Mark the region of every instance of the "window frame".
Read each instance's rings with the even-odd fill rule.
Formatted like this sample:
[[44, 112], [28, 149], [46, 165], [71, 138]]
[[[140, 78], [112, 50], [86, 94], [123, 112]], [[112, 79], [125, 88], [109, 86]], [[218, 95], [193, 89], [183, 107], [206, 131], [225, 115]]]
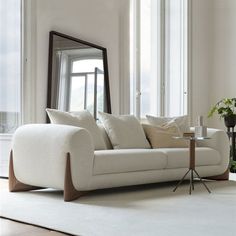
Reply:
[[[20, 2], [20, 64], [19, 83], [19, 95], [18, 99], [20, 100], [19, 104], [19, 113], [16, 118], [15, 119], [17, 120], [16, 124], [16, 128], [23, 124], [24, 117], [23, 110], [23, 84], [24, 66], [24, 23], [24, 16], [25, 12], [24, 7], [25, 6], [24, 1], [26, 0], [19, 0]], [[9, 132], [0, 132], [0, 140], [11, 140], [11, 138], [13, 135], [13, 133]], [[14, 113], [18, 113], [18, 112], [14, 111]]]
[[[30, 90], [27, 84], [27, 75], [30, 79], [29, 72], [27, 73], [27, 68], [26, 64], [29, 63], [27, 59], [27, 54], [29, 54], [29, 50], [26, 49], [26, 38], [28, 43], [31, 39], [28, 34], [25, 33], [29, 31], [25, 29], [30, 26], [33, 22], [26, 17], [29, 13], [32, 7], [30, 0], [20, 0], [20, 9], [21, 13], [20, 20], [20, 29], [21, 33], [20, 38], [20, 54], [21, 59], [20, 64], [20, 93], [19, 100], [20, 98], [18, 125], [19, 126], [26, 122], [27, 118], [25, 117], [30, 113], [25, 111], [27, 111], [27, 106], [26, 101], [30, 100], [27, 96], [26, 92]], [[0, 157], [1, 157], [1, 168], [0, 179], [8, 179], [8, 163], [9, 159], [8, 156], [11, 145], [13, 134], [11, 133], [0, 133], [1, 153]], [[30, 107], [28, 110], [29, 112], [31, 109]], [[31, 68], [31, 66], [28, 67]]]
[[[130, 41], [132, 40], [135, 50], [131, 51], [130, 57], [131, 61], [130, 80], [130, 106], [129, 112], [134, 114], [138, 118], [142, 118], [140, 108], [141, 110], [141, 87], [140, 83], [141, 79], [140, 74], [140, 21], [140, 0], [131, 0], [130, 5], [130, 9], [136, 9], [131, 13], [130, 20], [130, 24], [134, 24], [133, 37], [132, 39], [132, 33], [130, 35]], [[158, 61], [159, 59], [158, 69], [159, 73], [158, 75], [160, 79], [158, 91], [160, 95], [157, 102], [157, 106], [159, 106], [159, 113], [157, 109], [157, 116], [166, 116], [167, 114], [168, 106], [166, 97], [167, 87], [166, 63], [168, 63], [166, 60], [166, 43], [166, 30], [165, 32], [166, 24], [166, 17], [165, 8], [166, 0], [160, 0], [160, 7], [159, 5], [160, 16], [159, 21], [157, 18], [158, 29], [160, 33], [160, 36], [158, 44], [159, 56]], [[184, 23], [187, 25], [186, 30], [187, 52], [184, 50], [185, 56], [186, 74], [186, 82], [182, 87], [188, 91], [183, 91], [183, 97], [187, 95], [186, 103], [181, 100], [182, 103], [181, 112], [191, 116], [191, 21], [192, 15], [191, 8], [192, 4], [190, 0], [186, 2], [186, 18], [181, 19], [186, 22]], [[183, 0], [182, 4], [185, 2]], [[133, 100], [133, 104], [131, 103]]]
[[[89, 56], [79, 57], [72, 55], [68, 54], [67, 63], [68, 63], [67, 67], [68, 71], [66, 79], [67, 83], [66, 85], [67, 95], [68, 95], [66, 100], [65, 101], [64, 106], [65, 110], [69, 111], [70, 110], [71, 90], [72, 78], [75, 77], [84, 77], [84, 106], [83, 104], [84, 109], [87, 109], [87, 102], [88, 96], [87, 98], [88, 92], [88, 83], [89, 75], [94, 75], [94, 103], [93, 116], [97, 119], [97, 99], [97, 75], [101, 70], [97, 67], [94, 68], [96, 69], [92, 72], [93, 71], [85, 72], [73, 72], [73, 63], [78, 61], [89, 60], [100, 60], [102, 63], [103, 69], [104, 65], [102, 57], [98, 56], [92, 56], [94, 57]], [[103, 92], [105, 96], [105, 89]], [[103, 71], [103, 75], [104, 74], [104, 70]]]

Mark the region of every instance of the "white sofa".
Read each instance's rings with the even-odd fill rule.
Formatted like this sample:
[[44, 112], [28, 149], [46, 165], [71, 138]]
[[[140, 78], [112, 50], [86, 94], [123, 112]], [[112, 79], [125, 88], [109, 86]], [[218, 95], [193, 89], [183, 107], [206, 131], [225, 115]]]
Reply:
[[[13, 156], [10, 170], [10, 191], [15, 191], [28, 190], [27, 186], [49, 187], [62, 190], [65, 190], [65, 186], [68, 179], [66, 176], [66, 166], [70, 169], [69, 178], [70, 183], [69, 190], [67, 185], [67, 191], [78, 192], [122, 186], [134, 185], [167, 181], [179, 180], [187, 170], [189, 165], [189, 152], [188, 148], [170, 148], [148, 149], [124, 149], [116, 150], [112, 149], [109, 139], [104, 129], [101, 126], [100, 129], [106, 142], [107, 150], [102, 150], [94, 151], [94, 145], [91, 137], [87, 130], [73, 126], [50, 124], [32, 124], [19, 127], [14, 135], [13, 142]], [[213, 129], [208, 129], [208, 135], [212, 139], [197, 142], [196, 153], [196, 171], [203, 177], [215, 176], [223, 174], [227, 170], [229, 162], [229, 141], [225, 131]], [[69, 193], [70, 197], [65, 197], [65, 200], [72, 200], [80, 196], [75, 194], [72, 197]], [[69, 156], [69, 167], [67, 160]]]

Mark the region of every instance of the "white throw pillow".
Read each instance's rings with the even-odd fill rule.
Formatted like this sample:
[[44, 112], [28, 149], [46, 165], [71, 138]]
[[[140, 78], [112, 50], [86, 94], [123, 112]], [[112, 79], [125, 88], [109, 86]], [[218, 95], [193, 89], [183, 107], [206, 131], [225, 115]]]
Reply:
[[107, 113], [99, 112], [99, 115], [100, 119], [104, 126], [112, 144], [114, 149], [122, 149], [143, 148], [150, 148], [150, 145], [146, 138], [144, 131], [141, 125], [138, 120], [134, 116], [130, 115], [115, 116]]
[[53, 109], [48, 109], [47, 107], [46, 111], [50, 119], [51, 123], [56, 124], [61, 124], [75, 126], [87, 129], [89, 133], [90, 133], [92, 137], [94, 142], [95, 150], [102, 150], [106, 149], [106, 146], [101, 133], [93, 117], [90, 113], [90, 112], [86, 110], [74, 113], [65, 112]]
[[172, 125], [173, 123], [176, 124], [179, 129], [179, 130], [181, 133], [188, 132], [190, 131], [189, 120], [188, 116], [187, 115], [183, 116], [175, 117], [157, 117], [149, 115], [146, 115], [146, 117], [149, 123], [156, 126], [161, 126]]

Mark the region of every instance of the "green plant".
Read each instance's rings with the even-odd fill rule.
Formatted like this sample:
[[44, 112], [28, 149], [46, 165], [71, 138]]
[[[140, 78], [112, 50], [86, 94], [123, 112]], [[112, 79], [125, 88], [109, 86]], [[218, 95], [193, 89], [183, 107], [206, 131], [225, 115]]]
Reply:
[[212, 117], [214, 113], [218, 113], [219, 114], [221, 118], [227, 117], [232, 115], [236, 115], [236, 98], [224, 98], [215, 104], [211, 109], [208, 114], [208, 117]]
[[236, 173], [236, 161], [232, 160], [231, 159], [229, 164], [230, 172], [235, 173]]
[[[236, 161], [234, 160], [233, 159], [232, 144], [230, 147], [230, 159], [229, 166], [230, 170], [232, 173], [236, 173]], [[236, 149], [235, 150], [236, 152]]]

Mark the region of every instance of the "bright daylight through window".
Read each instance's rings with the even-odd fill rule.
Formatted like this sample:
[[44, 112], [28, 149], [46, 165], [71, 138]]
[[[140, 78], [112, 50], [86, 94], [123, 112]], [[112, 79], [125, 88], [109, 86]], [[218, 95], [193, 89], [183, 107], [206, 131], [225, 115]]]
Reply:
[[[76, 112], [85, 109], [89, 110], [96, 118], [97, 116], [97, 110], [104, 110], [104, 75], [103, 60], [97, 56], [91, 58], [87, 57], [80, 59], [69, 54], [70, 50], [65, 50], [57, 53], [59, 63], [60, 61], [59, 72], [61, 76], [60, 84], [61, 88], [59, 95], [59, 109], [63, 110]], [[79, 93], [81, 96], [79, 100], [77, 98]], [[66, 92], [68, 96], [64, 96]]]
[[0, 134], [13, 133], [18, 126], [20, 122], [21, 110], [21, 0], [1, 0], [0, 3], [0, 46]]
[[130, 92], [130, 111], [138, 117], [143, 117], [147, 114], [162, 116], [175, 116], [187, 114], [188, 85], [187, 76], [187, 0], [131, 0], [131, 22], [130, 41], [131, 45], [130, 58], [131, 71]]
[[0, 176], [8, 176], [8, 165], [9, 155], [11, 147], [11, 143], [12, 135], [16, 129], [21, 123], [21, 79], [21, 55], [22, 57], [21, 48], [21, 15], [22, 17], [21, 8], [22, 0], [0, 0]]
[[[71, 102], [70, 103], [70, 111], [74, 111], [86, 109], [90, 111], [94, 115], [94, 105], [93, 107], [95, 96], [97, 99], [96, 110], [103, 110], [104, 92], [104, 80], [103, 63], [102, 59], [85, 59], [83, 60], [76, 60], [72, 61], [72, 71], [70, 75], [71, 84], [70, 97]], [[83, 100], [78, 101], [76, 98], [77, 94], [82, 94]], [[97, 113], [96, 115], [95, 117], [97, 117]]]

